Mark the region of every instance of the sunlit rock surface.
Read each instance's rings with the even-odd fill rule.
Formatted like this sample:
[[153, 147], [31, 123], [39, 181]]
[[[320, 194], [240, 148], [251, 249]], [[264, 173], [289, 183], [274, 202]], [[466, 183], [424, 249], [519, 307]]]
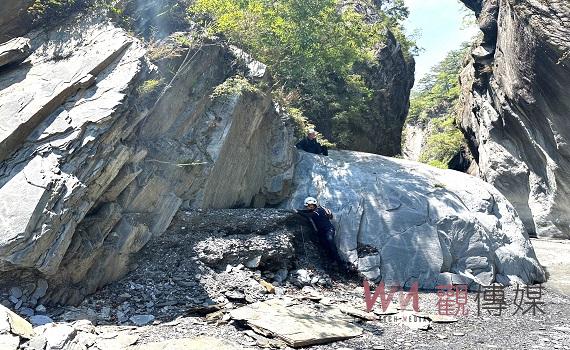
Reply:
[[493, 185], [506, 196], [516, 209], [529, 233], [547, 237], [570, 238], [570, 100], [568, 93], [570, 86], [570, 2], [563, 0], [538, 1], [534, 0], [461, 0], [477, 14], [480, 28], [484, 35], [480, 44], [472, 53], [472, 59], [463, 72], [461, 78], [463, 112], [459, 122], [466, 135], [479, 167], [480, 176]]
[[495, 188], [479, 179], [456, 171], [439, 169], [415, 162], [350, 151], [330, 151], [330, 158], [301, 152], [294, 179], [295, 191], [287, 205], [291, 207], [301, 207], [305, 196], [317, 196], [320, 203], [334, 211], [337, 230], [336, 242], [344, 258], [357, 266], [360, 271], [370, 279], [410, 286], [415, 281], [423, 288], [434, 288], [438, 285], [479, 283], [485, 285], [495, 282], [506, 284], [518, 282], [527, 284], [545, 281], [545, 274], [538, 262], [522, 223], [511, 205]]
[[[213, 207], [260, 206], [279, 202], [288, 191], [293, 174], [292, 130], [275, 107], [268, 93], [255, 89], [230, 91], [217, 97], [212, 96], [214, 89], [234, 75], [239, 66], [255, 79], [268, 79], [264, 67], [215, 42], [197, 42], [195, 47], [178, 49], [160, 58], [162, 71], [147, 61], [143, 44], [102, 17], [82, 15], [50, 30], [33, 32], [26, 36], [30, 41], [32, 54], [20, 64], [12, 64], [0, 71], [0, 192], [0, 268], [4, 277], [36, 281], [40, 276], [48, 281], [50, 288], [43, 298], [45, 302], [76, 303], [100, 286], [116, 279], [124, 273], [129, 256], [143, 247], [149, 239], [164, 232], [180, 207]], [[155, 91], [143, 91], [140, 87], [163, 79]]]

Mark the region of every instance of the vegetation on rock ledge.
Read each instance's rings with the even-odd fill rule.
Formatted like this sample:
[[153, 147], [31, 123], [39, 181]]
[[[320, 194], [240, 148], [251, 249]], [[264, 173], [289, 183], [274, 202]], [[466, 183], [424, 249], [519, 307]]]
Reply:
[[362, 125], [362, 117], [372, 113], [370, 106], [374, 94], [361, 75], [354, 72], [353, 68], [356, 63], [374, 63], [374, 51], [384, 42], [386, 30], [391, 30], [402, 41], [409, 57], [414, 44], [402, 35], [401, 23], [408, 14], [402, 0], [393, 0], [386, 2], [384, 9], [376, 9], [380, 17], [373, 20], [356, 11], [352, 5], [339, 6], [338, 0], [280, 0], [276, 1], [254, 0], [233, 1], [229, 0], [197, 0], [189, 9], [189, 13], [206, 27], [210, 34], [220, 34], [269, 66], [275, 79], [274, 83], [282, 104], [300, 111], [322, 130], [327, 138], [331, 138], [343, 147], [349, 147], [351, 140], [351, 131]]
[[459, 76], [463, 66], [463, 61], [472, 45], [465, 43], [459, 49], [449, 52], [442, 62], [432, 68], [430, 72], [418, 82], [418, 88], [412, 92], [409, 112], [406, 124], [421, 125], [426, 131], [426, 140], [420, 156], [419, 161], [441, 168], [448, 168], [448, 163], [459, 151], [464, 139], [463, 135], [456, 125], [456, 116], [458, 112], [458, 107], [460, 91]]

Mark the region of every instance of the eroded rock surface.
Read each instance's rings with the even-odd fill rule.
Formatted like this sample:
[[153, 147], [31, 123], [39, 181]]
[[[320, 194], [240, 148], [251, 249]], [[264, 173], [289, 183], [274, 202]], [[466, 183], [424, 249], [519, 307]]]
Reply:
[[[162, 234], [180, 207], [230, 207], [276, 203], [287, 193], [292, 176], [291, 131], [267, 94], [257, 89], [233, 90], [217, 97], [212, 96], [213, 90], [236, 73], [237, 66], [255, 66], [255, 79], [268, 79], [262, 65], [238, 59], [230, 49], [215, 42], [196, 40], [196, 47], [178, 49], [160, 58], [168, 73], [156, 68], [144, 57], [146, 50], [140, 42], [100, 17], [83, 15], [50, 30], [29, 33], [32, 55], [19, 65], [11, 66], [0, 74], [0, 113], [6, 117], [0, 127], [0, 269], [8, 277], [35, 281], [42, 275], [51, 286], [42, 300], [74, 304], [100, 286], [123, 275], [130, 254], [142, 248], [151, 237]], [[156, 86], [155, 92], [139, 88]]]
[[479, 167], [480, 176], [504, 194], [517, 210], [528, 232], [539, 236], [570, 238], [570, 129], [569, 125], [570, 101], [568, 94], [570, 86], [570, 2], [563, 0], [540, 1], [530, 0], [519, 1], [509, 0], [462, 0], [477, 14], [480, 28], [484, 35], [479, 47], [472, 52], [472, 60], [462, 73], [462, 103], [464, 107], [460, 125], [467, 137]]
[[409, 107], [410, 92], [414, 82], [415, 63], [412, 57], [405, 58], [400, 44], [391, 32], [386, 32], [387, 39], [385, 44], [378, 48], [375, 54], [375, 65], [357, 68], [362, 71], [366, 81], [374, 92], [374, 97], [371, 106], [372, 113], [364, 118], [360, 130], [354, 130], [355, 135], [353, 144], [351, 144], [350, 149], [361, 151], [393, 156], [401, 153], [402, 132]]
[[408, 286], [417, 281], [422, 288], [434, 288], [438, 285], [470, 283], [474, 282], [485, 285], [497, 282], [506, 284], [520, 282], [527, 284], [544, 281], [545, 277], [523, 226], [514, 209], [500, 193], [490, 185], [474, 177], [454, 171], [438, 169], [414, 162], [363, 153], [346, 151], [332, 151], [330, 157], [323, 157], [301, 152], [295, 171], [295, 191], [287, 205], [291, 207], [301, 207], [305, 196], [315, 196], [336, 214], [337, 245], [345, 259], [354, 264], [368, 279], [400, 283]]
[[3, 44], [0, 44], [0, 68], [3, 66], [14, 63], [18, 63], [22, 61], [26, 58], [31, 54], [30, 49], [29, 39], [23, 38], [15, 38]]

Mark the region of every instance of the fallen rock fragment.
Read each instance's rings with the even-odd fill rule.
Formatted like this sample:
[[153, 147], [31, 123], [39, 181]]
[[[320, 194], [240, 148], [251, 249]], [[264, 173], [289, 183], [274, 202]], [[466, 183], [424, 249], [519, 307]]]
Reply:
[[119, 332], [114, 336], [110, 338], [100, 338], [96, 339], [96, 344], [98, 348], [102, 349], [123, 349], [127, 347], [136, 343], [139, 339], [139, 335], [135, 334], [126, 333]]
[[[22, 338], [29, 339], [33, 337], [34, 331], [32, 325], [24, 319], [7, 308], [0, 304], [0, 333], [7, 334], [11, 333], [11, 334]], [[4, 341], [10, 342], [9, 337], [5, 337]]]
[[351, 306], [343, 306], [345, 307], [341, 307], [341, 311], [346, 314], [363, 320], [370, 321], [378, 320], [380, 318], [372, 312], [367, 312], [363, 311]]
[[129, 320], [138, 326], [143, 326], [148, 324], [154, 321], [155, 317], [154, 315], [135, 315], [131, 317], [130, 318]]
[[77, 330], [70, 326], [66, 324], [60, 324], [52, 323], [41, 327], [43, 332], [43, 336], [46, 340], [46, 350], [60, 350], [67, 349], [69, 344], [77, 334]]
[[196, 338], [188, 338], [174, 339], [158, 342], [143, 344], [139, 344], [125, 348], [128, 350], [185, 350], [189, 349], [196, 350], [209, 350], [213, 349], [220, 350], [235, 350], [242, 349], [238, 346], [226, 341], [211, 337], [198, 337]]
[[210, 304], [208, 305], [200, 305], [189, 308], [186, 312], [190, 315], [193, 315], [204, 316], [210, 313], [221, 310], [223, 306], [216, 304]]
[[286, 346], [282, 341], [274, 339], [267, 338], [259, 334], [252, 330], [246, 330], [245, 333], [248, 336], [256, 342], [257, 346], [264, 348], [282, 348]]
[[35, 315], [30, 317], [30, 321], [33, 326], [41, 326], [46, 324], [53, 323], [53, 320], [49, 317], [45, 315]]
[[31, 297], [33, 299], [38, 300], [46, 295], [46, 294], [48, 287], [48, 283], [45, 279], [42, 279], [38, 280], [36, 288], [33, 293]]
[[314, 314], [303, 305], [287, 305], [285, 301], [277, 299], [272, 299], [264, 302], [259, 302], [231, 311], [231, 316], [234, 320], [243, 321], [255, 331], [265, 336], [272, 336], [281, 339], [288, 345], [294, 348], [332, 342], [352, 338], [362, 334], [362, 330], [356, 325], [328, 316], [319, 316]]
[[233, 291], [229, 291], [223, 294], [230, 300], [239, 301], [245, 301], [246, 295], [241, 291], [235, 290]]
[[205, 317], [207, 322], [215, 322], [221, 320], [224, 316], [224, 312], [220, 310], [221, 311], [216, 311], [206, 315], [206, 317]]
[[245, 262], [245, 266], [251, 269], [257, 268], [259, 266], [262, 256], [260, 255], [258, 255], [253, 258]]
[[18, 299], [22, 297], [23, 293], [21, 289], [22, 288], [16, 287], [11, 287], [9, 291], [10, 296], [14, 297], [14, 298]]
[[26, 58], [31, 54], [30, 40], [26, 38], [19, 37], [8, 41], [6, 43], [0, 44], [0, 67], [13, 63], [18, 63], [22, 61]]
[[261, 279], [262, 280], [259, 280], [260, 285], [264, 287], [267, 291], [268, 293], [275, 294], [275, 288], [271, 283], [267, 282], [266, 281]]

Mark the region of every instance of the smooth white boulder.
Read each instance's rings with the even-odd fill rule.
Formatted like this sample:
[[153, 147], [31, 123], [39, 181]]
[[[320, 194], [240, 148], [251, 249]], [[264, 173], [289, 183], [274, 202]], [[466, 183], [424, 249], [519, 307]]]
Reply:
[[528, 284], [545, 281], [545, 274], [538, 262], [522, 223], [512, 205], [491, 185], [469, 175], [451, 170], [444, 170], [411, 161], [352, 151], [331, 151], [329, 157], [300, 152], [294, 177], [294, 192], [286, 205], [291, 208], [301, 207], [305, 196], [314, 196], [334, 213], [337, 230], [336, 243], [343, 258], [353, 263], [369, 279], [408, 286], [417, 281], [420, 288], [431, 289], [439, 285], [454, 284], [488, 285], [496, 281], [506, 284], [518, 282]]

